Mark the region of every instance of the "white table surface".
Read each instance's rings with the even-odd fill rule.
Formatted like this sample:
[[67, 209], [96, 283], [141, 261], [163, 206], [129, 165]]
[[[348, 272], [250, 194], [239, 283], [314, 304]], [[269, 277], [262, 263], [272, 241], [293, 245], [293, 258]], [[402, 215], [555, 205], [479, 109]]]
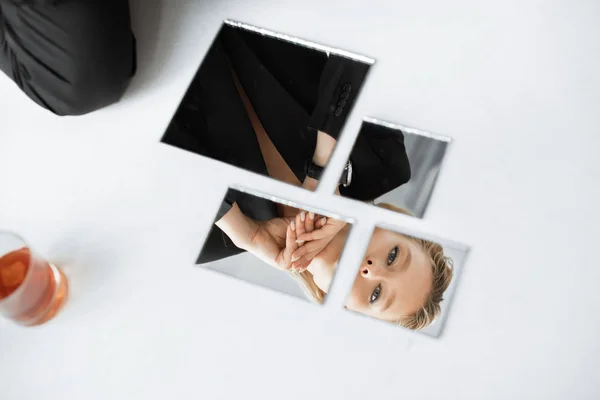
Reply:
[[[155, 399], [178, 398], [231, 399], [254, 397], [268, 399], [346, 398], [355, 399], [402, 397], [412, 399], [591, 399], [600, 397], [600, 334], [598, 241], [600, 237], [600, 127], [600, 3], [596, 1], [440, 1], [244, 1], [240, 0], [170, 1], [135, 1], [133, 12], [140, 50], [140, 71], [122, 103], [81, 118], [57, 118], [35, 107], [4, 77], [0, 77], [0, 227], [22, 232], [39, 250], [64, 268], [71, 282], [71, 301], [57, 319], [38, 329], [24, 329], [0, 320], [0, 399]], [[330, 170], [319, 193], [312, 194], [236, 170], [158, 143], [163, 131], [218, 28], [226, 17], [364, 54], [378, 59], [350, 119], [331, 165], [341, 167], [364, 115], [385, 119], [454, 137], [426, 217], [422, 222], [328, 196], [336, 175]], [[192, 266], [228, 183], [242, 183], [356, 217], [358, 222], [326, 306], [320, 307]], [[467, 244], [472, 247], [442, 338], [433, 339], [342, 312], [341, 307], [374, 223], [384, 221]]]

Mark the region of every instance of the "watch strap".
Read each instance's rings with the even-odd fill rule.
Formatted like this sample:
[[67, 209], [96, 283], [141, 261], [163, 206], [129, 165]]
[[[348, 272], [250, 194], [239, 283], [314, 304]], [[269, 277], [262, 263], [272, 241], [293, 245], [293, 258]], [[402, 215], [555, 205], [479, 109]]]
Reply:
[[315, 164], [310, 160], [307, 160], [305, 164], [305, 171], [304, 171], [307, 176], [316, 180], [320, 180], [323, 172], [324, 168]]
[[[312, 160], [307, 160], [305, 163], [305, 167], [304, 169], [305, 175], [316, 180], [320, 180], [324, 171], [324, 167], [319, 166], [313, 163]], [[352, 176], [352, 165], [350, 161], [348, 161], [341, 175], [338, 184], [346, 187], [350, 185]]]

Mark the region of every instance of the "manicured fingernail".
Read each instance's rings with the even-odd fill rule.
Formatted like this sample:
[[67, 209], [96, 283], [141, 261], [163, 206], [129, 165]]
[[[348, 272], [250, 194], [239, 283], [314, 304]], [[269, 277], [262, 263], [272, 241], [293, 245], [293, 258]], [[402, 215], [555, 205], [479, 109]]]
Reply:
[[296, 243], [300, 245], [301, 245], [305, 242], [302, 240], [297, 240]]
[[292, 230], [295, 230], [295, 225], [294, 221], [291, 221], [290, 225]]
[[327, 217], [323, 217], [321, 220], [322, 224], [326, 224], [327, 219], [325, 218]]
[[305, 221], [305, 213], [303, 210], [300, 214], [300, 217], [301, 221]]
[[314, 220], [315, 214], [313, 212], [309, 212], [309, 218], [312, 220]]

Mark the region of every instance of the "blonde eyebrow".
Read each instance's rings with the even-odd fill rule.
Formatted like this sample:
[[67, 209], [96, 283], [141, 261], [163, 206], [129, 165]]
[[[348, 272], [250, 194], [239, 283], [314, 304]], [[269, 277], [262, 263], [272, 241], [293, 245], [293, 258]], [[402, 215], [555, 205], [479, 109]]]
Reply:
[[[412, 252], [410, 249], [406, 249], [408, 250], [408, 254], [406, 258], [400, 268], [402, 270], [406, 270], [410, 266], [412, 259]], [[396, 296], [395, 292], [394, 295], [389, 296], [384, 306], [380, 309], [382, 313], [383, 312], [386, 311], [391, 305]]]
[[407, 270], [409, 267], [411, 263], [412, 259], [412, 252], [409, 247], [408, 249], [407, 247], [408, 254], [401, 267], [399, 268], [402, 270]]
[[381, 309], [381, 312], [383, 312], [387, 310], [391, 305], [393, 301], [395, 298], [395, 292], [394, 295], [388, 296], [388, 298], [385, 304]]

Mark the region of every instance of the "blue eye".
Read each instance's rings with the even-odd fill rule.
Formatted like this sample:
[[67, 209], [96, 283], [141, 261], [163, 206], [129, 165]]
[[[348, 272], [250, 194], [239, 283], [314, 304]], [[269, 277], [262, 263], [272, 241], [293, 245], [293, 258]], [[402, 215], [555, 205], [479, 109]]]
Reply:
[[372, 304], [380, 297], [381, 293], [381, 285], [378, 285], [374, 290], [370, 297], [369, 302], [371, 304]]
[[397, 258], [398, 256], [399, 250], [398, 246], [397, 246], [393, 248], [388, 255], [387, 264], [388, 266], [392, 264]]

